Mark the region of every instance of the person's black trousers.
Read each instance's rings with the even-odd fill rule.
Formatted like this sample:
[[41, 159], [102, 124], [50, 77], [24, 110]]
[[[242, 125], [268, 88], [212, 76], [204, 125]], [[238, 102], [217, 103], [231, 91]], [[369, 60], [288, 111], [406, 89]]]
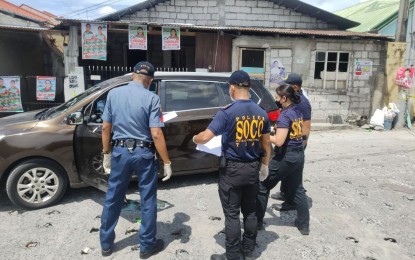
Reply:
[[[256, 243], [257, 231], [256, 203], [259, 187], [259, 178], [260, 162], [256, 161], [247, 163], [245, 162], [228, 161], [225, 169], [220, 171], [219, 182], [219, 195], [225, 217], [226, 254], [227, 260], [240, 259], [240, 247], [247, 251], [253, 251]], [[240, 210], [243, 215], [244, 232], [242, 242], [241, 239]]]
[[260, 188], [257, 200], [257, 214], [258, 222], [262, 222], [266, 211], [270, 190], [274, 188], [278, 183], [279, 181], [284, 180], [287, 186], [286, 195], [288, 202], [293, 202], [297, 207], [297, 222], [300, 227], [309, 227], [309, 211], [307, 198], [302, 183], [304, 163], [304, 152], [302, 147], [300, 148], [287, 148], [285, 154], [275, 156], [269, 163], [269, 175], [266, 180], [260, 183]]

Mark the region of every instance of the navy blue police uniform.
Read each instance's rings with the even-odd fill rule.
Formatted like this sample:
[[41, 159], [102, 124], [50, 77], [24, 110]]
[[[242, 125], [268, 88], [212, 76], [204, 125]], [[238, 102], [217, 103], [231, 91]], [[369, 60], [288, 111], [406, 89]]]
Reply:
[[[302, 113], [303, 117], [303, 121], [311, 120], [311, 111], [312, 111], [310, 102], [309, 101], [305, 96], [302, 91], [299, 91], [300, 96], [300, 100], [299, 104], [296, 104], [298, 110]], [[286, 198], [285, 194], [288, 192], [289, 186], [285, 180], [284, 179], [281, 183], [280, 191], [284, 194], [285, 198]], [[288, 204], [285, 205], [288, 205], [293, 203], [287, 200]], [[304, 147], [305, 150], [306, 146], [306, 144]], [[303, 137], [304, 139], [304, 134]]]
[[115, 238], [114, 230], [118, 220], [129, 183], [133, 172], [137, 175], [141, 206], [141, 215], [142, 219], [139, 234], [140, 251], [145, 252], [151, 249], [156, 243], [157, 193], [158, 163], [155, 156], [155, 151], [150, 128], [164, 127], [160, 119], [161, 114], [159, 97], [137, 82], [131, 80], [130, 84], [113, 89], [109, 92], [102, 119], [106, 122], [112, 123], [113, 138], [112, 142], [113, 146], [111, 164], [111, 171], [108, 182], [108, 189], [101, 218], [100, 239], [102, 249], [111, 248]]
[[309, 228], [309, 214], [308, 203], [305, 191], [302, 185], [302, 179], [304, 163], [304, 154], [302, 134], [302, 127], [303, 117], [301, 112], [296, 105], [293, 104], [283, 109], [277, 121], [277, 128], [288, 128], [289, 132], [284, 144], [280, 147], [274, 147], [275, 156], [270, 160], [269, 167], [269, 175], [267, 179], [260, 183], [260, 189], [257, 202], [257, 214], [259, 226], [262, 225], [267, 206], [270, 191], [282, 180], [286, 181], [287, 185], [286, 196], [288, 201], [292, 201], [296, 204], [297, 216], [296, 225], [302, 228]]
[[[226, 255], [227, 259], [239, 259], [240, 255], [240, 245], [248, 251], [252, 251], [255, 247], [257, 232], [256, 227], [257, 223], [256, 212], [256, 199], [259, 187], [259, 172], [261, 164], [260, 140], [261, 134], [266, 134], [270, 132], [270, 124], [268, 116], [264, 110], [251, 100], [235, 100], [233, 103], [218, 112], [208, 127], [215, 135], [222, 135], [222, 150], [223, 156], [226, 160], [224, 167], [221, 167], [219, 173], [219, 195], [225, 217], [226, 251]], [[242, 210], [244, 229], [243, 239], [241, 245], [241, 230], [239, 216]]]

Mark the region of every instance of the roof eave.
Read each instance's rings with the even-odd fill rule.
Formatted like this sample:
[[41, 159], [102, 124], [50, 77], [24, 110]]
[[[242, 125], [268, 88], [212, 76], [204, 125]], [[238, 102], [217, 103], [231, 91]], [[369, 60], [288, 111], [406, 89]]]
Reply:
[[[275, 3], [292, 9], [299, 12], [307, 14], [311, 16], [327, 22], [336, 24], [340, 30], [344, 30], [358, 26], [360, 23], [350, 20], [326, 11], [298, 0], [270, 0]], [[148, 0], [143, 2], [110, 14], [101, 17], [96, 20], [115, 21], [119, 21], [123, 16], [131, 14], [141, 10], [151, 8], [158, 4], [167, 1], [165, 0]]]

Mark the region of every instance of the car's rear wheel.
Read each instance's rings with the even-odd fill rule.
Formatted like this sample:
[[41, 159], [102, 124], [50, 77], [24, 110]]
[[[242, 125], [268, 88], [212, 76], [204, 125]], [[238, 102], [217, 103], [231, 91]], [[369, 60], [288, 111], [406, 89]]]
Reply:
[[65, 172], [55, 163], [45, 159], [33, 159], [21, 163], [13, 169], [7, 180], [6, 188], [9, 199], [16, 205], [28, 209], [37, 209], [46, 207], [56, 204], [63, 196], [68, 187], [68, 182]]

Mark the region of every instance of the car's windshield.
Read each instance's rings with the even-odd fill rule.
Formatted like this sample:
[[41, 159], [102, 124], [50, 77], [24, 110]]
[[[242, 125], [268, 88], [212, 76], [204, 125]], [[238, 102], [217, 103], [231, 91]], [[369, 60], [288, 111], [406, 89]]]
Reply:
[[45, 112], [42, 116], [43, 119], [52, 118], [57, 116], [64, 112], [71, 107], [81, 101], [88, 96], [96, 92], [97, 91], [101, 90], [104, 84], [99, 84], [94, 87], [89, 89], [85, 91], [66, 102], [56, 107], [51, 108], [45, 111]]

